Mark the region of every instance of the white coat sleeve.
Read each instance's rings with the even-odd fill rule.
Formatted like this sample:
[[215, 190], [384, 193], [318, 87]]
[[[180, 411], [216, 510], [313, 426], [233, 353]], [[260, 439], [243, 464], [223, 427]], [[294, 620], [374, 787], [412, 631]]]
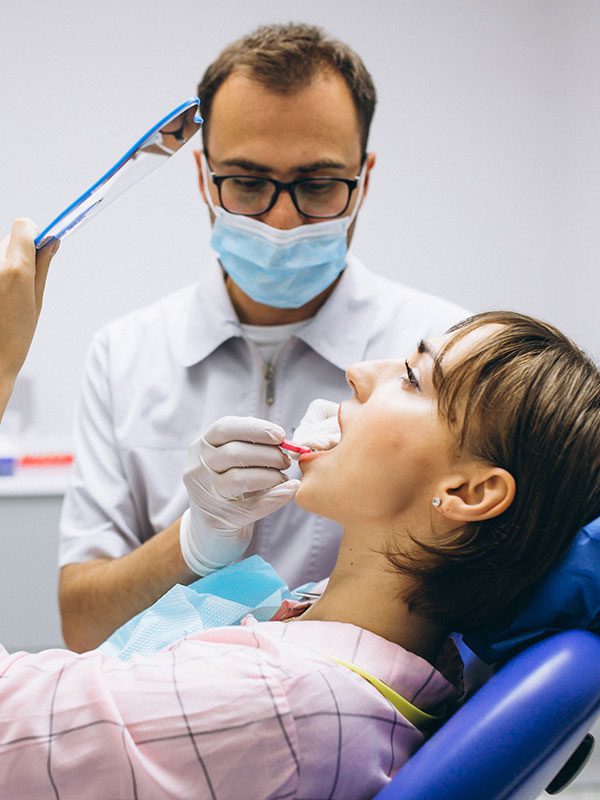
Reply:
[[110, 376], [110, 352], [108, 338], [102, 331], [94, 337], [88, 354], [83, 384], [75, 424], [75, 461], [71, 481], [65, 497], [60, 524], [59, 566], [104, 557], [114, 558], [123, 556], [137, 547], [143, 539], [140, 533], [148, 524], [136, 511], [134, 500], [124, 472], [118, 445], [115, 435]]

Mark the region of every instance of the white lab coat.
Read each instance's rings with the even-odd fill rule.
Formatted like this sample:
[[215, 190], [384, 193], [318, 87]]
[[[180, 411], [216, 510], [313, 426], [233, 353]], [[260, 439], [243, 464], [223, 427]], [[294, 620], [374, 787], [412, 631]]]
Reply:
[[[218, 418], [226, 414], [260, 416], [281, 423], [290, 439], [309, 402], [317, 396], [339, 402], [350, 395], [343, 371], [352, 363], [367, 359], [405, 357], [413, 351], [419, 339], [440, 333], [467, 314], [465, 310], [442, 299], [406, 287], [370, 272], [351, 256], [335, 290], [310, 323], [283, 345], [274, 361], [272, 378], [265, 378], [265, 365], [256, 346], [242, 337], [240, 325], [225, 287], [222, 270], [216, 261], [207, 265], [201, 281], [106, 326], [95, 336], [90, 349], [75, 430], [75, 466], [61, 516], [60, 566], [101, 557], [121, 557], [172, 523], [188, 506], [182, 478], [188, 445]], [[293, 502], [256, 525], [248, 554], [257, 553], [270, 562], [291, 586], [329, 576], [335, 561], [341, 530], [335, 522], [301, 511]]]

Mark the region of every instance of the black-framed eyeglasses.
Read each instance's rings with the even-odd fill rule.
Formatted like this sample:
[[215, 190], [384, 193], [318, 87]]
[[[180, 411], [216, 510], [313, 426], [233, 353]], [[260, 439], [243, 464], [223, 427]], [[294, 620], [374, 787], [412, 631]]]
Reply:
[[307, 177], [288, 182], [282, 182], [275, 179], [253, 175], [217, 175], [209, 168], [209, 174], [218, 191], [220, 205], [229, 213], [247, 216], [259, 216], [266, 213], [272, 209], [282, 191], [288, 192], [297, 211], [304, 217], [316, 219], [329, 219], [342, 216], [349, 206], [352, 194], [359, 184], [360, 175], [352, 179], [331, 177]]

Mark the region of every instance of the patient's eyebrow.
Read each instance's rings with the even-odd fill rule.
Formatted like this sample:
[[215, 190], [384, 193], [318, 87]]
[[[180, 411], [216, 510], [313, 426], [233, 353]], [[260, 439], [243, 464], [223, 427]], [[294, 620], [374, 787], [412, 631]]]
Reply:
[[433, 349], [430, 343], [424, 340], [420, 340], [417, 347], [418, 354], [427, 354], [433, 359], [433, 370], [434, 376], [437, 372], [439, 378], [443, 378], [443, 374], [441, 366], [441, 361], [439, 357], [440, 353]]
[[424, 340], [420, 340], [417, 349], [419, 354], [425, 353], [431, 356], [434, 361], [436, 360], [437, 353], [432, 349], [431, 344]]

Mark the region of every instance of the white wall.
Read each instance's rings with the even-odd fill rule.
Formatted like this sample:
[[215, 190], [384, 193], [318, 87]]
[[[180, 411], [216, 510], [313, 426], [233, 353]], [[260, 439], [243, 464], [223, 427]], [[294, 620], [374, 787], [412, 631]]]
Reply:
[[[596, 355], [600, 354], [598, 327], [600, 228], [600, 4], [594, 0], [504, 0], [472, 2], [445, 0], [306, 0], [301, 4], [284, 0], [202, 2], [198, 0], [105, 0], [101, 4], [76, 0], [2, 0], [0, 30], [0, 224], [5, 230], [16, 215], [30, 215], [42, 226], [93, 180], [152, 122], [177, 102], [192, 95], [205, 66], [227, 42], [263, 22], [297, 20], [319, 23], [355, 47], [371, 70], [380, 94], [370, 147], [379, 154], [370, 194], [358, 226], [354, 249], [374, 270], [464, 303], [468, 308], [512, 307], [542, 316], [559, 325]], [[209, 226], [197, 192], [191, 152], [188, 148], [66, 242], [52, 269], [42, 323], [25, 371], [34, 385], [35, 421], [39, 430], [61, 432], [70, 428], [87, 342], [102, 323], [195, 279], [208, 252]]]

